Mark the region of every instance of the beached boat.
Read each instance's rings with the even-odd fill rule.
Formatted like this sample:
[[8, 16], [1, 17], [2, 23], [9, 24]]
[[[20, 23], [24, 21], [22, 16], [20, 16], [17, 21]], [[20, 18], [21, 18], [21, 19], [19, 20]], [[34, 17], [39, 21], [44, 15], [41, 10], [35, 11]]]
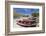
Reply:
[[27, 18], [26, 19], [25, 18], [17, 20], [17, 24], [23, 26], [28, 27], [32, 26], [32, 27], [37, 25], [33, 23], [36, 23], [36, 21], [30, 18], [31, 19]]

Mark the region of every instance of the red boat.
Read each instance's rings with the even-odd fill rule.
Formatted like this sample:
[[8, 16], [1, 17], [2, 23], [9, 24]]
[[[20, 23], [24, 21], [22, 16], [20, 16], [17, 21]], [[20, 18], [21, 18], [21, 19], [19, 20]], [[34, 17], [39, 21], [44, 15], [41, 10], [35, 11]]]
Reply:
[[17, 23], [18, 25], [28, 27], [32, 26], [36, 26], [36, 24], [34, 24], [35, 20], [29, 19], [21, 19], [23, 20], [18, 20]]

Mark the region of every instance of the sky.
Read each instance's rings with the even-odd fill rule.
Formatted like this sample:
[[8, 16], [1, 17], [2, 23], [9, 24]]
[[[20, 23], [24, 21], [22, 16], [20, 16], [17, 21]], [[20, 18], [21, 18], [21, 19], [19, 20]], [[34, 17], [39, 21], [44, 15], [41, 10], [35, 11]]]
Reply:
[[31, 8], [32, 9], [26, 8], [16, 8], [12, 9], [17, 13], [22, 14], [28, 14], [26, 15], [31, 14], [34, 12], [38, 13], [39, 11], [39, 9]]

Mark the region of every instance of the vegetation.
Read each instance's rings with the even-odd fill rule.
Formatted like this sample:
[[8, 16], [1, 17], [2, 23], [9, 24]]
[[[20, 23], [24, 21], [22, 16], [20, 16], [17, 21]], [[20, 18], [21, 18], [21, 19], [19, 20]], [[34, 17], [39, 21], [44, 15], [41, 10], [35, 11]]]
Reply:
[[32, 13], [33, 18], [34, 17], [38, 17], [39, 15], [39, 13]]

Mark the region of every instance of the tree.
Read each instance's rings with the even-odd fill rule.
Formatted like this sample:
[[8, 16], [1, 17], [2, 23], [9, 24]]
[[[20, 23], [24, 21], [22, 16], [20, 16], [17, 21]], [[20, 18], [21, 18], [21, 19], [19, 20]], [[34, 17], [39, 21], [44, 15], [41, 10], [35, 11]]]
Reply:
[[34, 17], [38, 17], [39, 15], [39, 13], [32, 13], [33, 18]]

